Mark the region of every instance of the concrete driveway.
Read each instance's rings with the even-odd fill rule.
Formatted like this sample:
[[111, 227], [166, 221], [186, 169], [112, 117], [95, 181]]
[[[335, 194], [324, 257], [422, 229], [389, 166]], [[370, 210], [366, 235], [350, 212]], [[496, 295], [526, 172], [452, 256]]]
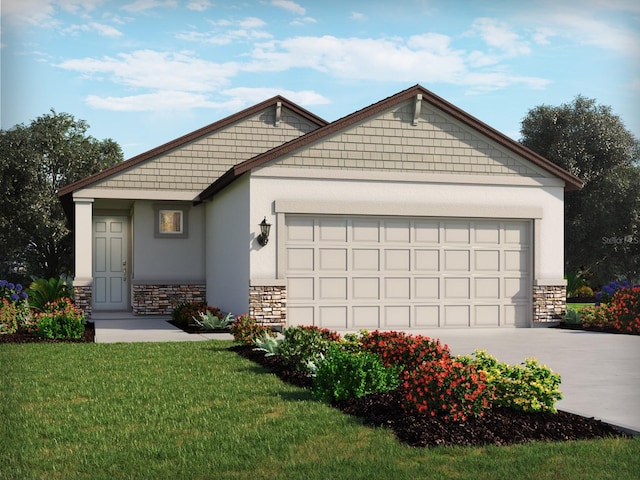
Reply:
[[[596, 418], [634, 432], [640, 432], [640, 336], [621, 335], [543, 328], [518, 329], [514, 328], [490, 329], [427, 329], [413, 332], [439, 339], [448, 345], [454, 355], [471, 354], [475, 349], [484, 349], [499, 360], [511, 364], [519, 364], [529, 357], [536, 359], [561, 375], [562, 382], [560, 387], [564, 397], [558, 404], [559, 409], [584, 416]], [[168, 323], [168, 317], [132, 317], [130, 313], [102, 314], [94, 315], [97, 343], [135, 342], [198, 341], [213, 339], [232, 339], [230, 334], [188, 334]]]

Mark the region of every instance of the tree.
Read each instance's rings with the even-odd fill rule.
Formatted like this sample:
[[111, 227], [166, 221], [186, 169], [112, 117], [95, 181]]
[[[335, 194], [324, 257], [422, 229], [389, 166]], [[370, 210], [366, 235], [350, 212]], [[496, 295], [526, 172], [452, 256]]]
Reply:
[[0, 130], [0, 188], [4, 196], [0, 209], [0, 278], [31, 277], [55, 277], [72, 273], [73, 265], [73, 241], [57, 192], [61, 187], [122, 161], [123, 157], [121, 149], [117, 143], [110, 139], [99, 141], [86, 134], [89, 126], [85, 121], [75, 119], [71, 114], [52, 112], [42, 115], [28, 125], [20, 124], [8, 130]]
[[609, 106], [597, 105], [595, 100], [577, 96], [572, 103], [557, 107], [543, 105], [530, 110], [522, 123], [521, 134], [521, 143], [584, 180], [584, 189], [565, 193], [565, 272], [584, 270], [592, 275], [591, 285], [598, 286], [614, 278], [624, 277], [636, 281], [640, 275], [640, 145], [637, 139], [627, 130], [619, 117], [613, 114]]

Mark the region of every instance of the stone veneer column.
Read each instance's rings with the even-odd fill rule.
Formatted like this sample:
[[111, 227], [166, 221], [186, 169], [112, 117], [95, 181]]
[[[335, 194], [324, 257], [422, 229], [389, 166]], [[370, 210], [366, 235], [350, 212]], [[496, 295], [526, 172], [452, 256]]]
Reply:
[[268, 327], [282, 326], [286, 326], [286, 285], [279, 282], [252, 282], [249, 289], [249, 317], [255, 318], [260, 323]]
[[87, 286], [74, 286], [74, 302], [75, 306], [84, 310], [85, 314], [85, 319], [90, 319], [92, 314], [92, 286], [91, 285]]
[[132, 310], [135, 315], [170, 315], [175, 307], [182, 303], [197, 303], [206, 301], [206, 285], [202, 284], [133, 284]]
[[534, 285], [533, 290], [533, 320], [534, 324], [540, 324], [559, 321], [566, 313], [566, 285]]

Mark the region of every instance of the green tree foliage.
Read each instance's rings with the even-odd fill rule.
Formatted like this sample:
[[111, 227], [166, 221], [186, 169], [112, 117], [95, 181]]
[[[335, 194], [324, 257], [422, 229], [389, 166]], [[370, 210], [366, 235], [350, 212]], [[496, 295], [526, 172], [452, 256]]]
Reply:
[[608, 106], [597, 105], [595, 100], [577, 96], [572, 102], [558, 107], [543, 105], [530, 110], [522, 123], [521, 134], [521, 143], [584, 180], [585, 184], [581, 191], [565, 192], [565, 272], [572, 272], [585, 269], [592, 275], [591, 282], [595, 287], [615, 277], [640, 278], [640, 144]]
[[47, 114], [40, 116], [28, 125], [20, 124], [8, 130], [0, 130], [0, 189], [4, 195], [0, 207], [0, 277], [9, 278], [18, 276], [43, 277], [56, 277], [71, 273], [73, 265], [73, 240], [56, 191], [64, 186], [124, 160], [119, 144], [110, 139], [100, 141], [86, 134], [89, 127], [85, 121], [75, 119], [71, 114], [52, 111]]

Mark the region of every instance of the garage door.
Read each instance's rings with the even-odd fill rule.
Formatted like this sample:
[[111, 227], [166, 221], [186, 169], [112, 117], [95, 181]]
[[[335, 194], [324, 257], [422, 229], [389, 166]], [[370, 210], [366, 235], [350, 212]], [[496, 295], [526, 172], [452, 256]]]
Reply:
[[314, 325], [327, 328], [405, 329], [443, 327], [470, 327], [529, 326], [531, 307], [531, 229], [529, 221], [473, 220], [442, 218], [360, 217], [286, 215], [286, 235], [285, 239], [288, 317], [289, 325]]

